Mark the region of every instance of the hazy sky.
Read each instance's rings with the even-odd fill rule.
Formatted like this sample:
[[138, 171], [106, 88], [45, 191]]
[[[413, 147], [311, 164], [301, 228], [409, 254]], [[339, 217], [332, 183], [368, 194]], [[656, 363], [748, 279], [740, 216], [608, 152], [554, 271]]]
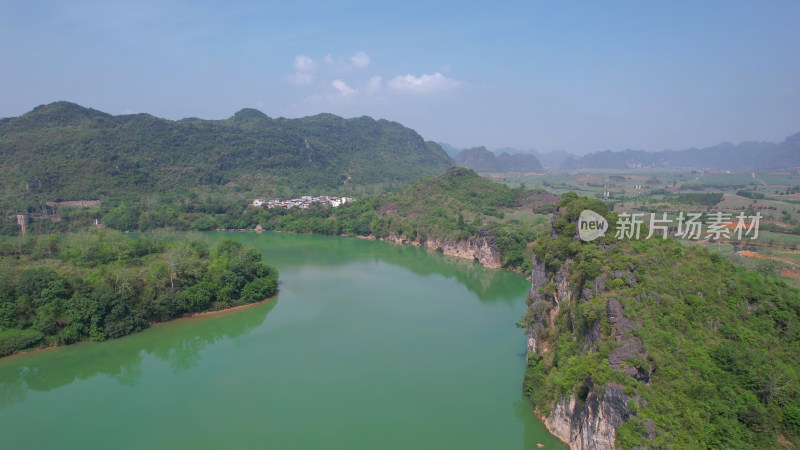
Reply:
[[639, 148], [649, 150], [713, 145], [723, 141], [761, 140], [780, 141], [800, 128], [800, 1], [707, 1], [566, 2], [372, 1], [188, 2], [76, 2], [7, 1], [0, 5], [0, 117], [18, 116], [41, 104], [63, 99], [114, 114], [142, 112], [173, 119], [193, 116], [210, 119], [226, 118], [243, 107], [254, 107], [273, 117], [293, 117], [329, 112], [349, 117], [365, 115], [397, 121], [415, 129], [427, 139], [468, 146], [562, 149], [580, 153], [606, 149]]

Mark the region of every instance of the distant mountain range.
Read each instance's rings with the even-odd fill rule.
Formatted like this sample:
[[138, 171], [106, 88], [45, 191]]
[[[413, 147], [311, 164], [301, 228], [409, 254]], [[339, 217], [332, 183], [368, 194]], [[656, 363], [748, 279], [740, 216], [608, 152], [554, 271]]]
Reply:
[[[496, 158], [501, 158], [504, 162], [513, 161], [504, 165], [511, 167], [510, 171], [521, 172], [519, 171], [530, 172], [542, 171], [543, 169], [554, 170], [558, 170], [566, 159], [570, 157], [574, 158], [577, 156], [563, 150], [559, 150], [548, 152], [541, 152], [534, 149], [524, 150], [511, 147], [502, 147], [492, 150], [487, 150], [494, 154]], [[503, 164], [498, 165], [488, 161], [492, 158], [487, 155], [481, 156], [475, 153], [475, 149], [484, 148], [486, 151], [485, 147], [474, 147], [470, 149], [462, 149], [443, 142], [437, 142], [454, 161], [459, 154], [465, 151], [470, 151], [473, 155], [470, 157], [477, 157], [485, 162], [492, 170], [485, 170], [479, 167], [465, 166], [477, 171], [490, 172], [503, 172], [507, 170], [502, 168]], [[513, 164], [522, 162], [533, 170], [519, 170], [514, 168]], [[533, 155], [538, 162], [534, 164], [532, 159], [526, 157], [525, 155]], [[462, 160], [467, 158], [469, 153], [462, 156]], [[462, 165], [457, 162], [457, 165]]]
[[442, 142], [438, 142], [438, 143], [441, 147], [451, 158], [456, 158], [454, 157], [459, 154], [463, 149], [455, 147], [446, 143]]
[[510, 147], [501, 147], [493, 151], [497, 154], [501, 153], [518, 154], [530, 154], [534, 155], [545, 169], [554, 170], [559, 169], [565, 160], [570, 157], [574, 158], [577, 156], [564, 150], [558, 150], [547, 152], [542, 152], [534, 149], [526, 150], [522, 150]]
[[328, 113], [296, 119], [272, 118], [255, 109], [243, 109], [226, 120], [204, 120], [193, 118], [174, 121], [141, 114], [116, 116], [68, 102], [57, 102], [37, 107], [20, 117], [0, 119], [0, 201], [6, 212], [54, 200], [90, 200], [107, 197], [133, 197], [149, 194], [186, 196], [188, 192], [235, 193], [240, 196], [255, 194], [262, 196], [299, 194], [379, 192], [399, 189], [423, 177], [442, 173], [454, 163], [438, 144], [426, 141], [414, 131], [398, 123], [366, 117], [346, 119]]
[[592, 153], [577, 158], [573, 157], [567, 158], [560, 166], [560, 170], [601, 169], [670, 168], [683, 168], [725, 170], [773, 170], [800, 167], [800, 133], [796, 133], [780, 143], [760, 142], [743, 142], [739, 144], [725, 143], [701, 149], [693, 148], [679, 151], [669, 150], [654, 152], [648, 152], [641, 150], [629, 150], [614, 152], [609, 150]]
[[469, 168], [479, 172], [503, 173], [504, 172], [543, 172], [544, 170], [538, 159], [534, 155], [521, 153], [511, 154], [505, 152], [498, 155], [489, 151], [484, 147], [477, 147], [469, 149], [463, 150], [454, 157], [455, 165]]
[[504, 165], [498, 162], [502, 157], [508, 162], [508, 155], [518, 158], [515, 162], [521, 161], [521, 155], [533, 155], [545, 169], [552, 171], [565, 171], [591, 169], [621, 169], [659, 168], [729, 170], [739, 171], [754, 170], [773, 170], [800, 167], [800, 132], [779, 143], [765, 142], [745, 142], [734, 144], [727, 142], [707, 148], [691, 148], [683, 150], [666, 150], [653, 152], [641, 150], [605, 151], [595, 152], [580, 156], [561, 150], [549, 152], [542, 152], [535, 150], [522, 150], [510, 147], [497, 148], [492, 152], [496, 157], [493, 162], [491, 156], [477, 149], [487, 150], [482, 147], [464, 150], [443, 143], [439, 143], [458, 164], [483, 172], [505, 172], [504, 167], [515, 167], [513, 163]]

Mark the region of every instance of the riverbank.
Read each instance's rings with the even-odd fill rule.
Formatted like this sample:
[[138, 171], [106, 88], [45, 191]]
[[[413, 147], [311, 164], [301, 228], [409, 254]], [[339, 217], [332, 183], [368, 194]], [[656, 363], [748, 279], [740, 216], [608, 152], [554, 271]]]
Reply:
[[155, 325], [171, 322], [175, 320], [196, 318], [220, 315], [240, 310], [247, 309], [264, 304], [277, 297], [276, 295], [257, 302], [226, 308], [218, 310], [198, 312], [189, 314], [173, 319], [166, 321], [153, 323]]
[[[344, 235], [334, 235], [340, 237], [352, 237], [365, 240], [376, 240], [429, 248], [442, 253], [447, 256], [451, 256], [463, 259], [477, 261], [484, 267], [491, 269], [503, 269], [530, 277], [530, 273], [502, 267], [500, 250], [494, 245], [497, 239], [493, 236], [478, 236], [469, 239], [456, 241], [436, 238], [410, 240], [404, 237], [391, 234], [385, 237], [377, 237], [373, 235]], [[238, 230], [216, 230], [222, 232], [253, 232], [258, 233], [267, 232], [297, 234], [317, 234], [315, 233], [298, 233], [289, 231], [252, 229], [246, 230], [236, 229]]]
[[[163, 321], [148, 323], [148, 328], [169, 324], [183, 320], [210, 317], [222, 315], [259, 306], [267, 303], [277, 297], [277, 295], [250, 304], [240, 305], [213, 311], [209, 311], [190, 313]], [[44, 347], [23, 350], [0, 358], [0, 360], [5, 360], [32, 354], [76, 346], [97, 341], [83, 340], [72, 344], [52, 345]], [[137, 334], [138, 332], [115, 339], [120, 339]]]
[[[130, 238], [117, 231], [100, 230], [93, 232], [66, 236], [56, 235], [34, 236], [19, 249], [0, 249], [0, 265], [5, 269], [0, 284], [0, 356], [10, 355], [26, 349], [76, 343], [91, 339], [99, 341], [123, 336], [146, 328], [152, 323], [183, 316], [188, 311], [206, 311], [256, 302], [277, 294], [277, 270], [265, 264], [261, 253], [243, 246], [234, 240], [223, 240], [212, 246], [195, 235], [166, 237], [143, 233]], [[47, 245], [48, 252], [36, 250]]]

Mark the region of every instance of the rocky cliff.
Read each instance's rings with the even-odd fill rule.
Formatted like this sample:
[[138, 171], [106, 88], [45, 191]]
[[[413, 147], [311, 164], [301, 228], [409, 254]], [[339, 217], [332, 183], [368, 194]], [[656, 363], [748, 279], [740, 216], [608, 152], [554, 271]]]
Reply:
[[[534, 254], [528, 303], [529, 307], [525, 319], [528, 361], [539, 370], [543, 367], [558, 366], [557, 358], [563, 361], [570, 356], [562, 354], [557, 356], [556, 345], [566, 337], [577, 345], [571, 346], [571, 351], [579, 355], [608, 355], [598, 363], [607, 373], [612, 371], [639, 381], [648, 383], [654, 368], [646, 362], [648, 358], [647, 350], [636, 334], [639, 325], [627, 317], [621, 303], [611, 295], [613, 286], [624, 284], [633, 287], [637, 282], [635, 267], [631, 266], [623, 270], [611, 270], [598, 263], [593, 271], [587, 255], [576, 252], [574, 256], [568, 256], [557, 264], [549, 264]], [[627, 395], [625, 384], [604, 378], [598, 382], [592, 372], [579, 375], [573, 389], [555, 398], [549, 398], [537, 405], [537, 411], [550, 432], [575, 449], [614, 449], [619, 428], [631, 419], [645, 402], [636, 395]], [[549, 238], [563, 247], [584, 245], [567, 224], [565, 210], [556, 213], [553, 224], [560, 223], [561, 233], [556, 231], [556, 225]], [[530, 380], [526, 371], [526, 389], [545, 389], [544, 385]], [[655, 426], [651, 421], [640, 421], [650, 436]], [[555, 247], [540, 247], [540, 253], [551, 256]], [[600, 251], [612, 250], [614, 245], [600, 244]], [[586, 323], [591, 315], [593, 323]], [[631, 361], [642, 361], [638, 365]], [[592, 314], [587, 313], [591, 306]]]
[[[625, 386], [612, 382], [597, 388], [588, 376], [581, 391], [562, 396], [542, 418], [549, 431], [569, 445], [573, 449], [613, 449], [618, 429], [631, 418], [631, 410], [637, 411], [643, 399], [630, 397], [624, 393]], [[529, 306], [536, 311], [536, 320], [528, 325], [526, 330], [528, 358], [538, 355], [544, 357], [553, 352], [548, 335], [559, 332], [556, 328], [556, 317], [562, 312], [561, 306], [574, 300], [587, 301], [595, 294], [604, 291], [607, 279], [601, 277], [593, 281], [594, 287], [585, 289], [577, 299], [569, 287], [574, 261], [568, 259], [554, 275], [548, 276], [544, 264], [534, 255], [534, 267], [531, 275], [532, 285], [529, 295]], [[639, 326], [625, 316], [622, 306], [613, 296], [606, 301], [605, 315], [610, 328], [607, 332], [617, 345], [608, 356], [608, 363], [611, 369], [647, 383], [653, 370], [651, 366], [639, 367], [626, 364], [631, 358], [646, 360], [648, 355], [641, 340], [634, 335]], [[586, 352], [598, 352], [598, 342], [604, 337], [599, 320], [582, 335], [582, 349]], [[613, 276], [629, 278], [636, 282], [632, 272], [617, 271]], [[645, 421], [648, 432], [652, 433], [655, 425], [650, 421]]]
[[[637, 410], [642, 402], [639, 398], [633, 399], [624, 393], [625, 386], [612, 382], [599, 389], [600, 394], [588, 377], [583, 392], [574, 392], [561, 398], [542, 419], [549, 431], [575, 449], [613, 449], [618, 429], [631, 418], [630, 409]], [[539, 337], [556, 331], [556, 318], [561, 311], [561, 305], [572, 300], [574, 296], [570, 288], [571, 267], [575, 261], [569, 260], [552, 276], [548, 276], [544, 264], [534, 256], [534, 268], [532, 272], [532, 286], [529, 294], [531, 307], [547, 313], [537, 315], [538, 320], [528, 325], [526, 331], [528, 356], [544, 356], [551, 351], [549, 339]], [[609, 368], [647, 383], [654, 368], [639, 368], [625, 363], [633, 357], [647, 359], [647, 353], [641, 341], [634, 333], [638, 328], [636, 324], [626, 317], [620, 303], [611, 297], [606, 304], [605, 316], [610, 327], [609, 333], [617, 345], [611, 352], [608, 358]], [[600, 320], [596, 322], [583, 336], [583, 350], [596, 352], [603, 333]], [[606, 278], [600, 277], [593, 282], [594, 287], [585, 289], [576, 300], [585, 301], [605, 289]], [[620, 272], [614, 274], [619, 277], [630, 277], [636, 282], [632, 272]], [[652, 421], [645, 421], [649, 433], [654, 430]], [[556, 287], [549, 297], [548, 283]]]
[[624, 393], [624, 387], [611, 382], [605, 389], [602, 396], [598, 396], [594, 392], [590, 392], [585, 400], [581, 402], [574, 397], [564, 397], [555, 406], [544, 422], [549, 431], [575, 449], [592, 449], [603, 450], [615, 448], [616, 431], [628, 418], [627, 405], [630, 400]]
[[[558, 204], [550, 232], [533, 242], [532, 283], [527, 310], [518, 324], [527, 331], [528, 355], [522, 389], [551, 432], [575, 448], [800, 448], [800, 376], [797, 372], [800, 341], [800, 291], [779, 280], [768, 280], [764, 275], [735, 266], [718, 253], [674, 239], [617, 239], [614, 232], [619, 217], [600, 202], [568, 192]], [[576, 235], [580, 215], [587, 210], [595, 211], [610, 222], [608, 234], [586, 243]]]
[[467, 240], [455, 241], [451, 241], [435, 238], [430, 238], [423, 240], [418, 239], [410, 240], [403, 236], [391, 235], [380, 239], [389, 241], [427, 247], [441, 252], [446, 255], [451, 256], [478, 261], [485, 267], [494, 269], [501, 268], [500, 251], [495, 247], [496, 237], [483, 233], [484, 234]]

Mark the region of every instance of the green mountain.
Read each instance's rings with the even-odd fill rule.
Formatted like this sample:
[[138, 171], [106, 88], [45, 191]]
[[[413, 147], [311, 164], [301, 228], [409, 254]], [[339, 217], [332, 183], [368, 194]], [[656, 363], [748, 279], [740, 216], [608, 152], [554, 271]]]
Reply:
[[454, 158], [456, 165], [469, 168], [481, 172], [492, 172], [496, 173], [509, 172], [543, 172], [542, 166], [538, 159], [532, 154], [519, 153], [511, 154], [504, 152], [497, 155], [483, 147], [476, 147], [461, 151]]
[[325, 193], [352, 194], [395, 190], [425, 176], [440, 174], [453, 164], [438, 144], [427, 142], [414, 131], [394, 122], [363, 117], [348, 119], [329, 114], [294, 119], [272, 118], [254, 109], [243, 109], [227, 120], [203, 120], [195, 118], [172, 121], [143, 114], [115, 116], [67, 102], [58, 102], [38, 107], [22, 116], [0, 120], [0, 191], [3, 213], [39, 208], [45, 201], [102, 199], [108, 197], [130, 198], [159, 193], [237, 193], [239, 197]]
[[465, 167], [480, 172], [502, 172], [501, 168], [496, 159], [495, 155], [484, 147], [481, 146], [462, 150], [454, 158], [455, 164], [458, 166]]
[[576, 156], [563, 150], [556, 150], [545, 152], [534, 149], [525, 150], [512, 147], [502, 147], [492, 150], [497, 156], [501, 155], [504, 153], [514, 156], [518, 154], [535, 156], [536, 158], [544, 169], [553, 170], [557, 170], [567, 158]]
[[[603, 203], [568, 193], [563, 197], [554, 216], [551, 232], [543, 234], [533, 246], [534, 257], [529, 307], [520, 324], [528, 330], [528, 364], [523, 386], [550, 430], [577, 448], [796, 448], [800, 442], [800, 291], [763, 273], [746, 270], [701, 247], [682, 245], [677, 239], [621, 240], [614, 238], [617, 218]], [[577, 237], [578, 216], [588, 208], [604, 216], [611, 226], [604, 237], [585, 243]]]

